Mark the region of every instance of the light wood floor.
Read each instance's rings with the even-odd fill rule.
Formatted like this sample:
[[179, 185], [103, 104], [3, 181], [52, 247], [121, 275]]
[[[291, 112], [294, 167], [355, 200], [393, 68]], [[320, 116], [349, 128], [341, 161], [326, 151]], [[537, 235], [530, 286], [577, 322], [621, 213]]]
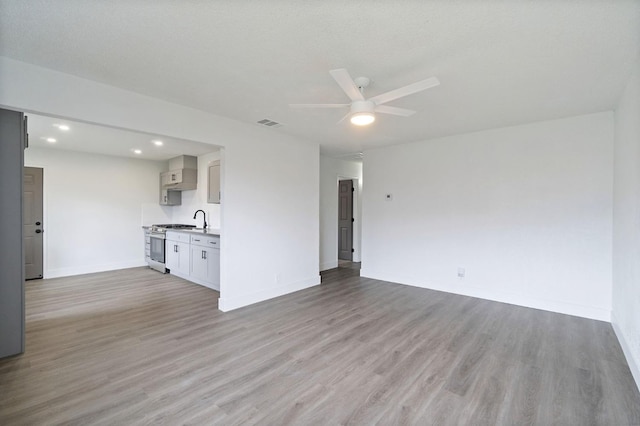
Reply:
[[335, 269], [323, 275], [323, 285], [229, 313], [218, 312], [215, 291], [143, 268], [27, 283], [27, 353], [0, 361], [0, 425], [101, 424], [251, 424], [274, 425], [297, 424], [462, 424], [617, 425], [640, 424], [640, 397], [610, 324], [498, 303], [360, 278], [357, 269]]

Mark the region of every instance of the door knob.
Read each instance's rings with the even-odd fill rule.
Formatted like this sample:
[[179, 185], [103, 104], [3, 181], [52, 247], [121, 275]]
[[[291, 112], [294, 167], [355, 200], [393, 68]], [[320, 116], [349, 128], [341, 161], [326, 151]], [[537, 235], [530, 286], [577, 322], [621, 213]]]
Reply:
[[39, 234], [40, 233], [42, 233], [42, 230], [41, 229], [38, 229], [34, 231]]
[[38, 226], [41, 225], [41, 221], [40, 223], [39, 221], [34, 224]]

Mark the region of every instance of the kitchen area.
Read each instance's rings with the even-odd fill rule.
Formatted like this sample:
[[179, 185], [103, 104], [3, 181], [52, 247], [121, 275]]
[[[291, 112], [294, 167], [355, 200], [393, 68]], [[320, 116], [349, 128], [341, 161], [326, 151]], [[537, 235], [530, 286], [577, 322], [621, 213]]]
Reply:
[[[220, 291], [220, 247], [221, 149], [217, 146], [133, 132], [29, 114], [30, 147], [25, 150], [25, 166], [43, 169], [43, 213], [42, 228], [43, 274], [45, 279], [145, 266], [160, 272], [173, 274], [194, 283]], [[61, 132], [60, 124], [67, 130]]]
[[[220, 290], [220, 229], [208, 227], [207, 216], [212, 217], [204, 209], [197, 209], [193, 216], [192, 220], [198, 220], [198, 213], [201, 213], [201, 227], [191, 224], [171, 223], [144, 225], [145, 259], [150, 268], [162, 273], [170, 273], [187, 280], [218, 291]], [[168, 171], [160, 173], [159, 202], [160, 206], [174, 206], [181, 205], [183, 191], [198, 190], [198, 161], [197, 157], [184, 155], [168, 160]], [[206, 186], [207, 204], [220, 204], [221, 195], [220, 184], [220, 160], [211, 160], [206, 163], [206, 182], [200, 182], [200, 186]]]

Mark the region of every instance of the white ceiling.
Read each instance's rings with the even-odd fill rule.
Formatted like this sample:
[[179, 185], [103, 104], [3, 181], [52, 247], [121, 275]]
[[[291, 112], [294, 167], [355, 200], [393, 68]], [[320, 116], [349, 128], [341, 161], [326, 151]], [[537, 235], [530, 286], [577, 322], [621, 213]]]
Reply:
[[[378, 146], [613, 109], [640, 53], [640, 0], [478, 1], [283, 1], [168, 1], [0, 0], [0, 54], [253, 124], [264, 117], [285, 124], [273, 130], [319, 142], [324, 153], [340, 155]], [[288, 103], [343, 103], [348, 100], [327, 72], [343, 66], [354, 76], [364, 75], [374, 80], [367, 93], [368, 97], [435, 75], [442, 83], [437, 87], [388, 104], [419, 111], [411, 117], [380, 115], [372, 126], [358, 129], [347, 122], [335, 124], [345, 113], [341, 110], [291, 110]]]
[[[196, 156], [215, 151], [219, 148], [212, 145], [195, 142], [128, 131], [90, 124], [66, 120], [29, 113], [28, 120], [29, 146], [54, 149], [58, 149], [149, 160], [162, 161], [181, 155], [191, 155]], [[64, 131], [59, 129], [59, 125], [68, 125], [70, 130]], [[153, 141], [161, 141], [163, 146], [157, 146]], [[54, 143], [48, 142], [49, 137], [55, 139]], [[141, 150], [140, 154], [134, 153], [136, 149]]]

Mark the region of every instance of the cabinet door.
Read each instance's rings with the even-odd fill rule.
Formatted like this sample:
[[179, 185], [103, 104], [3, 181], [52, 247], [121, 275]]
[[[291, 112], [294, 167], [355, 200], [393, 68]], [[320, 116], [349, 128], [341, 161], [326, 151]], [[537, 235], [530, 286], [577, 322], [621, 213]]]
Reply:
[[215, 161], [209, 166], [208, 175], [208, 198], [207, 202], [219, 204], [220, 202], [220, 190], [221, 192], [220, 183], [220, 161]]
[[190, 277], [202, 284], [208, 287], [219, 291], [220, 287], [220, 250], [216, 248], [211, 248], [200, 246], [195, 246], [191, 245], [191, 273]]
[[169, 184], [170, 182], [170, 173], [168, 172], [164, 172], [160, 174], [161, 180], [161, 186], [164, 186]]
[[191, 273], [190, 275], [194, 278], [203, 282], [209, 282], [208, 260], [210, 257], [209, 249], [205, 247], [191, 245]]
[[168, 172], [169, 176], [169, 184], [181, 183], [182, 181], [182, 170], [176, 170]]
[[180, 263], [179, 268], [180, 272], [185, 275], [188, 275], [190, 271], [190, 244], [186, 243], [177, 243], [178, 247], [179, 263]]
[[166, 241], [166, 267], [174, 274], [187, 276], [189, 274], [190, 258], [189, 244], [175, 241]]
[[161, 173], [160, 175], [161, 185], [162, 187], [179, 183], [181, 183], [183, 179], [183, 170], [172, 170], [170, 171]]
[[165, 248], [166, 252], [165, 260], [166, 266], [171, 272], [178, 272], [180, 268], [180, 260], [179, 253], [177, 247], [179, 243], [172, 241], [166, 241], [165, 244], [166, 244]]
[[208, 269], [209, 281], [214, 289], [220, 291], [220, 248], [215, 248], [213, 249], [208, 249], [211, 255], [208, 260]]
[[181, 205], [181, 191], [171, 191], [160, 188], [160, 196], [159, 205]]

